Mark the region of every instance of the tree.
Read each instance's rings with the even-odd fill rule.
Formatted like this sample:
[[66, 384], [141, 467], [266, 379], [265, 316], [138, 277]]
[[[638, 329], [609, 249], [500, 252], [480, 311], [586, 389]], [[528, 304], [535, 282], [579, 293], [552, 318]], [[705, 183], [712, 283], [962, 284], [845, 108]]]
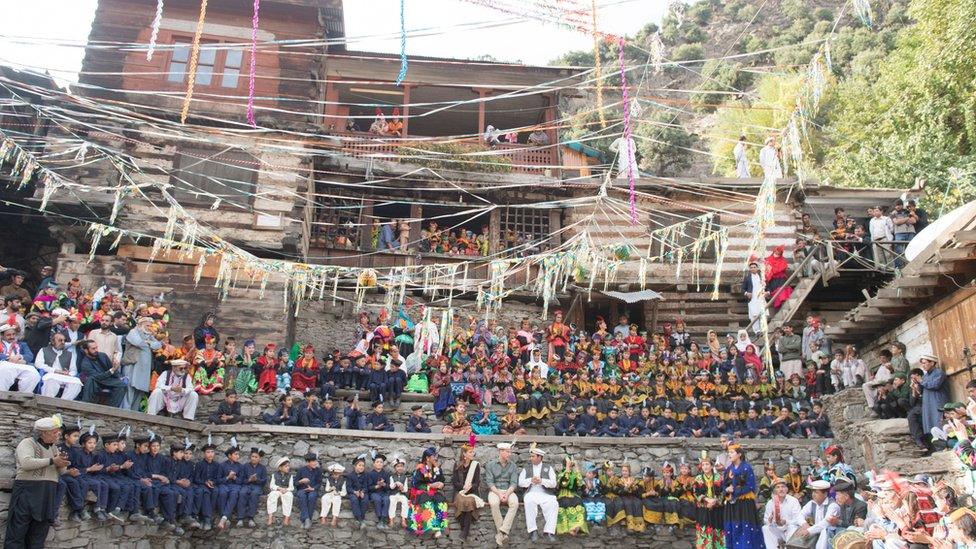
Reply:
[[695, 143], [696, 139], [685, 130], [672, 114], [657, 111], [638, 123], [634, 133], [637, 148], [640, 158], [640, 168], [658, 176], [674, 176], [679, 175], [692, 166], [691, 149]]

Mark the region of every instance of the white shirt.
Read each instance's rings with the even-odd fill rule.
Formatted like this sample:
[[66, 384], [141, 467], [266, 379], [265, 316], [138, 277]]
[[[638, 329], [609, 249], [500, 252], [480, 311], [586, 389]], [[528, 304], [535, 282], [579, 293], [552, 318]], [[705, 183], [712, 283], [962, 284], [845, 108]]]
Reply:
[[879, 217], [872, 217], [869, 221], [869, 231], [872, 240], [893, 240], [894, 236], [894, 227], [891, 218], [886, 216]]
[[809, 535], [820, 535], [816, 545], [816, 549], [828, 549], [828, 528], [830, 525], [827, 520], [829, 517], [840, 517], [840, 508], [835, 501], [826, 498], [822, 504], [818, 505], [812, 500], [803, 507], [802, 514], [804, 518], [809, 520], [812, 524], [808, 529]]
[[774, 522], [775, 503], [773, 499], [767, 502], [764, 514], [764, 523], [773, 526], [787, 530], [794, 530], [806, 523], [802, 513], [801, 505], [796, 497], [787, 494], [781, 503], [780, 508], [780, 518], [785, 524], [781, 526]]
[[534, 367], [539, 367], [540, 377], [543, 379], [547, 379], [549, 371], [548, 365], [543, 361], [537, 361], [531, 360], [527, 363], [527, 367], [530, 372]]
[[782, 177], [782, 170], [776, 149], [770, 145], [766, 145], [761, 149], [759, 157], [759, 163], [763, 170], [765, 176], [778, 177], [776, 178]]
[[[60, 365], [58, 361], [61, 355], [66, 352], [71, 353], [67, 348], [57, 349], [52, 348], [55, 353], [55, 360], [52, 366], [47, 365], [44, 359], [44, 354], [43, 349], [39, 350], [35, 357], [35, 367], [39, 370], [49, 373], [61, 373], [60, 369]], [[69, 362], [69, 370], [67, 375], [74, 377], [77, 377], [77, 372], [76, 361], [73, 355]]]
[[[527, 488], [526, 494], [535, 493], [544, 494], [548, 495], [546, 489], [555, 489], [557, 485], [556, 475], [553, 467], [549, 467], [549, 476], [542, 477], [543, 463], [531, 465], [532, 476], [526, 478], [526, 471], [524, 467], [520, 472], [518, 482], [519, 486], [523, 488]], [[532, 484], [531, 477], [539, 477], [542, 482], [539, 484]]]
[[639, 177], [637, 161], [636, 160], [636, 145], [633, 138], [628, 138], [620, 137], [611, 143], [609, 150], [618, 154], [617, 164], [618, 168], [617, 178], [622, 178], [626, 179], [630, 177], [631, 171], [635, 177]]

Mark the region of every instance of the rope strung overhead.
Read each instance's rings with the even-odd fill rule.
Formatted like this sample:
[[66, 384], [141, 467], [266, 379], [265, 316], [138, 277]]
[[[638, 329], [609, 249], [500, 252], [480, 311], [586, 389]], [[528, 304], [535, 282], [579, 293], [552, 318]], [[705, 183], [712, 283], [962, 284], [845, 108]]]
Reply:
[[257, 63], [256, 59], [257, 43], [257, 37], [259, 25], [259, 18], [260, 0], [254, 0], [253, 8], [252, 27], [251, 60], [250, 58], [249, 79], [247, 111], [247, 121], [253, 127], [257, 127], [254, 112], [254, 100], [255, 92], [256, 70]]
[[408, 61], [406, 51], [406, 43], [407, 35], [405, 17], [405, 4], [406, 0], [400, 0], [400, 69], [395, 82], [396, 86], [400, 86], [406, 76], [408, 69]]
[[[623, 103], [624, 131], [624, 142], [627, 149], [626, 153], [629, 159], [636, 152], [629, 150], [635, 145], [632, 136], [631, 113], [629, 102], [629, 97], [626, 77], [625, 52], [626, 41], [621, 36], [618, 40], [619, 59], [621, 78], [621, 83]], [[636, 225], [639, 223], [637, 214], [636, 197], [636, 183], [633, 162], [628, 161], [627, 165], [628, 171], [630, 210], [631, 224]]]
[[597, 30], [597, 0], [592, 0], [592, 18], [593, 34], [594, 76], [596, 83], [596, 106], [599, 117], [601, 128], [607, 128], [607, 122], [604, 110], [602, 70], [602, 62], [600, 52], [601, 38]]

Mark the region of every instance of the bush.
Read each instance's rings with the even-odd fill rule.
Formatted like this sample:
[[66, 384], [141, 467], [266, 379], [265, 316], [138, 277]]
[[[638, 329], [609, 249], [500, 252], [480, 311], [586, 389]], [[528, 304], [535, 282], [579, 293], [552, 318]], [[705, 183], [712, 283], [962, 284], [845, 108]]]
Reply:
[[682, 128], [679, 122], [673, 120], [674, 116], [670, 114], [661, 112], [652, 114], [639, 124], [635, 131], [637, 148], [640, 158], [640, 168], [661, 177], [678, 176], [691, 167], [692, 163], [690, 149], [695, 145], [695, 138]]
[[689, 44], [683, 44], [674, 49], [671, 59], [674, 61], [686, 61], [699, 60], [704, 58], [705, 54], [704, 46], [700, 43], [691, 43]]

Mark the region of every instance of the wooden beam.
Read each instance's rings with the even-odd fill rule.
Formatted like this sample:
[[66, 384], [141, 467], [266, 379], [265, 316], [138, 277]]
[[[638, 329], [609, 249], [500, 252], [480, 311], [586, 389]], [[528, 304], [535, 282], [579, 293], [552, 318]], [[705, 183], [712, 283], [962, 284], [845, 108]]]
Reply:
[[951, 249], [944, 249], [939, 251], [936, 256], [940, 261], [962, 260], [969, 259], [973, 259], [976, 254], [976, 248], [955, 248]]
[[958, 231], [953, 234], [953, 238], [956, 242], [963, 243], [976, 243], [976, 230], [967, 230], [963, 231]]
[[976, 267], [972, 261], [947, 261], [939, 263], [927, 264], [920, 267], [916, 272], [921, 275], [944, 275], [964, 273], [973, 271]]
[[915, 276], [907, 276], [902, 278], [896, 279], [893, 285], [900, 288], [930, 288], [937, 285], [937, 278], [932, 276], [925, 276], [917, 275]]
[[909, 298], [896, 298], [892, 299], [880, 298], [873, 298], [867, 301], [866, 305], [870, 307], [885, 308], [904, 308], [913, 306], [912, 302], [921, 299], [919, 298], [907, 297]]
[[893, 287], [881, 288], [877, 293], [877, 297], [882, 298], [904, 299], [905, 298], [922, 299], [930, 297], [934, 294], [934, 288], [928, 287], [905, 288]]

